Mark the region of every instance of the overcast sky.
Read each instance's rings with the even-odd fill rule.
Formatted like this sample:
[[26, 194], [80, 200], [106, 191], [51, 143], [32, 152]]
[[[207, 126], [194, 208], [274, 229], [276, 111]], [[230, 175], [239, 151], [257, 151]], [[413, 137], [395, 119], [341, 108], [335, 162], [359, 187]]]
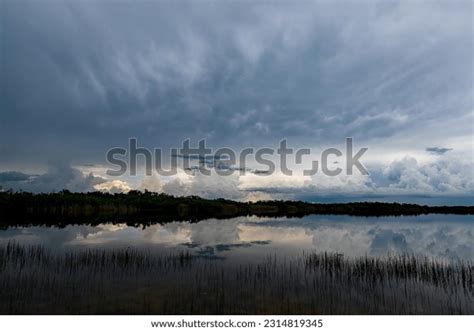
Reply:
[[[471, 204], [474, 196], [473, 26], [472, 1], [353, 1], [268, 1], [258, 4], [248, 1], [160, 1], [7, 1], [1, 3], [0, 185], [5, 188], [41, 191], [68, 189], [82, 191], [97, 189], [117, 191], [132, 188], [146, 188], [176, 194], [198, 194], [209, 197], [225, 197], [242, 200], [264, 198], [295, 198], [311, 200], [383, 199]], [[316, 149], [341, 145], [346, 137], [353, 137], [356, 145], [370, 148], [364, 159], [371, 175], [328, 178], [323, 176], [287, 178], [279, 174], [267, 177], [234, 175], [226, 178], [181, 175], [171, 178], [110, 178], [105, 175], [105, 152], [113, 146], [126, 146], [128, 137], [137, 137], [140, 144], [149, 147], [178, 147], [183, 139], [190, 137], [194, 142], [205, 137], [211, 147], [275, 147], [283, 137], [294, 147], [310, 147]]]

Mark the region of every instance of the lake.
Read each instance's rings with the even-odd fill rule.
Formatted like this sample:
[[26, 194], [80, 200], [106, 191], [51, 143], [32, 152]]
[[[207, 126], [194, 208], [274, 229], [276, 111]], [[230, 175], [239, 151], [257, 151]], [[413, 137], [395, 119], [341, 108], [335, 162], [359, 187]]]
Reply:
[[162, 251], [185, 250], [194, 255], [212, 257], [231, 260], [236, 259], [258, 260], [268, 255], [293, 255], [306, 251], [322, 251], [337, 252], [349, 256], [376, 256], [403, 253], [450, 259], [474, 260], [474, 217], [469, 215], [448, 215], [431, 214], [419, 216], [370, 217], [338, 216], [323, 216], [315, 215], [302, 218], [275, 218], [239, 217], [225, 220], [211, 219], [193, 223], [189, 222], [173, 222], [148, 226], [144, 228], [131, 226], [124, 224], [102, 224], [97, 226], [71, 225], [61, 228], [36, 226], [8, 228], [0, 231], [0, 244], [14, 240], [20, 243], [31, 244], [40, 244], [55, 250], [94, 248], [144, 248]]
[[171, 222], [143, 227], [124, 224], [69, 225], [62, 228], [41, 226], [9, 227], [0, 231], [0, 313], [7, 314], [290, 314], [474, 314], [473, 268], [474, 252], [474, 220], [472, 216], [430, 214], [419, 216], [387, 217], [309, 216], [301, 218], [275, 218], [239, 217], [228, 219], [210, 219], [197, 222]]

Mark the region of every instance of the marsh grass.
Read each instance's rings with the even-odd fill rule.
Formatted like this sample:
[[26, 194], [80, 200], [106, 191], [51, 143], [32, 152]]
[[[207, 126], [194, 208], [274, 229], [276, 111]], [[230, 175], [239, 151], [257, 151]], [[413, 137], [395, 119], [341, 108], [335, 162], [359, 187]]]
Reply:
[[0, 313], [5, 314], [474, 314], [472, 268], [471, 261], [450, 262], [438, 259], [405, 255], [397, 256], [348, 258], [336, 253], [304, 253], [297, 257], [284, 259], [271, 255], [257, 263], [224, 263], [220, 260], [203, 258], [185, 251], [167, 254], [151, 251], [131, 249], [99, 250], [93, 249], [56, 252], [37, 245], [21, 245], [12, 241], [0, 247]]

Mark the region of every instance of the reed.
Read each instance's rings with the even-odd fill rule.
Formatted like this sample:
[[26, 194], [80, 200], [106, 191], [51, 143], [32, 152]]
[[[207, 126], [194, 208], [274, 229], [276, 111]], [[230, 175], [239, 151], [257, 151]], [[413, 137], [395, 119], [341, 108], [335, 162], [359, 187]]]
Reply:
[[272, 255], [257, 263], [235, 263], [193, 255], [186, 251], [166, 254], [150, 250], [128, 249], [101, 250], [97, 249], [71, 250], [61, 252], [53, 251], [37, 245], [20, 245], [14, 241], [0, 246], [0, 313], [5, 314], [231, 314], [474, 314], [473, 266], [471, 261], [447, 261], [440, 259], [407, 255], [376, 257], [369, 256], [350, 258], [337, 253], [323, 252], [303, 253], [299, 256], [283, 259]]

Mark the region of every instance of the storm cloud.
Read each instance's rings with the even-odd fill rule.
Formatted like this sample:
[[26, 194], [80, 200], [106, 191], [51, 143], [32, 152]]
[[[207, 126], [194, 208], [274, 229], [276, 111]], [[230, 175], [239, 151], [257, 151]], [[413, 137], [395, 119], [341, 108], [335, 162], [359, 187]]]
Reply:
[[[16, 176], [7, 172], [18, 169], [26, 173], [39, 173], [49, 162], [70, 164], [105, 163], [105, 152], [112, 147], [126, 145], [128, 137], [136, 137], [147, 147], [176, 147], [187, 137], [196, 141], [205, 138], [213, 147], [274, 146], [284, 138], [299, 146], [326, 146], [343, 142], [348, 137], [384, 157], [385, 165], [373, 165], [376, 175], [398, 176], [394, 164], [391, 171], [383, 173], [389, 164], [427, 151], [437, 155], [445, 153], [444, 149], [430, 150], [425, 146], [451, 146], [454, 159], [472, 162], [472, 56], [472, 1], [334, 2], [268, 2], [264, 3], [199, 1], [162, 2], [58, 1], [6, 1], [2, 2], [1, 29], [0, 169], [4, 176]], [[189, 192], [211, 195], [214, 178], [204, 183], [202, 178], [194, 178], [200, 184], [189, 184]], [[236, 187], [237, 192], [226, 196], [242, 198], [239, 179], [227, 180], [222, 190]], [[430, 185], [442, 189], [437, 172], [428, 172]], [[406, 169], [398, 184], [386, 184], [409, 189]], [[158, 185], [173, 191], [185, 184], [175, 182]], [[32, 181], [34, 191], [44, 187], [41, 177]], [[472, 188], [456, 182], [451, 186], [464, 188], [464, 194], [471, 194]], [[86, 177], [85, 188], [102, 183]], [[80, 178], [65, 167], [65, 175]], [[24, 188], [11, 179], [9, 186]], [[472, 173], [460, 181], [472, 182]]]
[[49, 171], [40, 175], [31, 175], [19, 172], [0, 172], [0, 188], [11, 189], [17, 191], [42, 192], [47, 192], [58, 191], [64, 189], [76, 192], [86, 192], [95, 190], [94, 186], [103, 184], [107, 181], [104, 178], [96, 176], [93, 173], [85, 174], [79, 170], [64, 164], [55, 164], [50, 166]]

